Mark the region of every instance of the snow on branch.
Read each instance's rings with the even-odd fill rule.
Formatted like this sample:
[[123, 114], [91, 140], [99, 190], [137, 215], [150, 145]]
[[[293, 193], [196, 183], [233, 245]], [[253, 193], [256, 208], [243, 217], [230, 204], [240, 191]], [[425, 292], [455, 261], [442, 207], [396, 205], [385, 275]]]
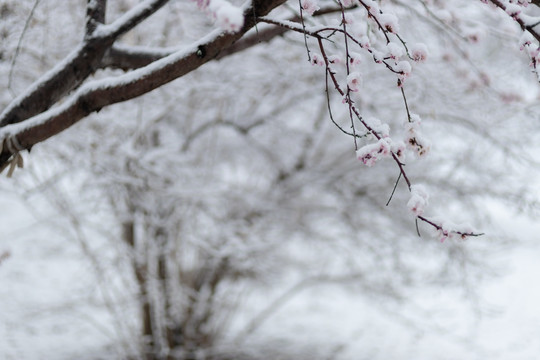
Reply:
[[[115, 68], [127, 71], [142, 67], [171, 54], [180, 49], [174, 48], [155, 48], [132, 46], [128, 46], [120, 44], [114, 44], [102, 59], [101, 68]], [[300, 31], [300, 28], [291, 29], [284, 27], [282, 22], [273, 23], [271, 19], [262, 17], [257, 19], [257, 21], [269, 23], [276, 26], [260, 29], [254, 34], [243, 37], [227, 48], [222, 50], [215, 59], [220, 59], [259, 44], [268, 42], [277, 37], [281, 36], [289, 30]], [[327, 7], [319, 10], [312, 16], [316, 17], [341, 11], [341, 9], [336, 7]], [[300, 16], [294, 16], [288, 20], [290, 24], [296, 24], [300, 20]]]
[[87, 4], [86, 23], [86, 32], [85, 36], [90, 36], [95, 30], [99, 24], [103, 24], [105, 21], [105, 17], [107, 2], [107, 0], [88, 0]]
[[98, 26], [93, 34], [93, 37], [104, 38], [113, 38], [115, 39], [129, 31], [145, 20], [166, 4], [170, 0], [148, 0], [141, 3], [134, 7], [110, 24]]
[[[98, 68], [102, 58], [118, 37], [130, 30], [165, 4], [169, 0], [149, 0], [140, 4], [109, 25], [103, 25], [97, 26], [92, 35], [86, 35], [85, 40], [78, 48], [73, 51], [62, 61], [40, 78], [10, 104], [4, 110], [0, 115], [0, 127], [20, 122], [47, 110], [68, 93], [78, 87]], [[92, 15], [98, 17], [103, 16], [98, 11], [99, 15]]]
[[[532, 16], [527, 14], [526, 11], [530, 1], [520, 0], [489, 0], [494, 5], [501, 9], [518, 23], [523, 33], [519, 44], [521, 50], [526, 50], [531, 61], [530, 65], [540, 81], [540, 31], [537, 29], [540, 24], [540, 16]], [[539, 6], [540, 2], [538, 1], [532, 1], [535, 5]], [[488, 0], [482, 0], [486, 4]]]
[[[0, 131], [0, 139], [15, 139], [22, 149], [30, 149], [34, 145], [47, 139], [63, 131], [91, 113], [112, 104], [132, 99], [151, 91], [198, 68], [205, 63], [217, 57], [220, 52], [230, 46], [252, 27], [256, 24], [257, 19], [253, 17], [253, 12], [257, 16], [264, 16], [272, 9], [282, 4], [285, 0], [267, 0], [256, 2], [256, 8], [249, 8], [245, 10], [245, 23], [240, 31], [233, 33], [216, 30], [197, 42], [188, 47], [141, 68], [112, 79], [90, 82], [81, 87], [68, 99], [60, 105], [22, 122], [22, 120], [2, 123], [3, 127]], [[16, 155], [5, 148], [0, 155], [0, 169]], [[105, 31], [99, 28], [95, 31], [105, 36], [109, 36], [118, 32], [121, 26], [106, 27], [111, 31]], [[67, 61], [58, 66], [63, 68], [49, 76], [51, 80], [65, 69]], [[80, 50], [75, 52], [69, 59], [79, 59]], [[36, 86], [35, 92], [43, 96], [41, 88]], [[15, 109], [15, 114], [18, 107], [13, 105], [7, 109]]]

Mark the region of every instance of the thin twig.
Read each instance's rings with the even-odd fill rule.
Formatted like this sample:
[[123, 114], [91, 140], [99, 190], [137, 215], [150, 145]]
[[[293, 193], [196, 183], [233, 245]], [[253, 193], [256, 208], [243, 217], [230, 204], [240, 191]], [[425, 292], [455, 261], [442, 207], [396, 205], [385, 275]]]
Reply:
[[391, 194], [390, 197], [387, 202], [385, 206], [389, 206], [390, 203], [393, 197], [397, 187], [400, 179], [401, 179], [402, 173], [400, 172], [394, 186]]
[[12, 81], [14, 69], [15, 64], [19, 54], [23, 39], [29, 26], [30, 21], [33, 17], [35, 10], [40, 2], [42, 0], [35, 0], [34, 4], [27, 18], [16, 47], [15, 52], [10, 65], [10, 69], [8, 77], [8, 83], [7, 88], [14, 97], [16, 95], [12, 88]]

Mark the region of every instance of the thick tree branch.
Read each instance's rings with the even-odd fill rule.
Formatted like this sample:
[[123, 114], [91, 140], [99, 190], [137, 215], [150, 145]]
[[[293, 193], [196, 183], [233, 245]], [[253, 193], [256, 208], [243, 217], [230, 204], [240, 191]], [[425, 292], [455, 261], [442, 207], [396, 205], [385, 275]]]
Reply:
[[[171, 54], [178, 49], [173, 49], [159, 48], [151, 50], [147, 48], [133, 47], [119, 45], [115, 45], [105, 54], [100, 67], [107, 68], [112, 68], [124, 70], [124, 71], [136, 69], [147, 65], [155, 61]], [[261, 43], [269, 42], [276, 37], [281, 36], [290, 30], [284, 27], [271, 27], [259, 31], [243, 38], [221, 52], [216, 59], [219, 59], [244, 50]], [[329, 7], [318, 11], [313, 16], [321, 16], [327, 14], [341, 11], [341, 8]], [[287, 21], [296, 22], [300, 21], [300, 16], [295, 16]]]
[[96, 29], [98, 25], [105, 23], [105, 14], [106, 10], [107, 0], [87, 0], [86, 27], [86, 32], [85, 36], [87, 37], [91, 36]]
[[[58, 65], [44, 75], [32, 85], [30, 89], [14, 100], [3, 112], [0, 116], [0, 127], [20, 122], [47, 110], [60, 99], [77, 87], [98, 68], [103, 56], [117, 38], [137, 25], [164, 5], [169, 0], [148, 0], [134, 8], [111, 24], [98, 26], [91, 36], [86, 36], [85, 41], [65, 59]], [[100, 17], [102, 13], [96, 12], [96, 19]]]
[[[253, 8], [246, 9], [244, 13], [245, 23], [241, 30], [236, 33], [226, 33], [215, 31], [188, 48], [172, 54], [147, 66], [116, 78], [92, 82], [82, 86], [73, 96], [62, 104], [48, 111], [34, 117], [22, 123], [5, 127], [0, 133], [0, 138], [5, 144], [16, 143], [19, 151], [23, 149], [29, 149], [34, 145], [51, 137], [66, 129], [91, 113], [109, 105], [135, 98], [153, 90], [192, 71], [209, 61], [216, 58], [221, 52], [243, 36], [246, 32], [256, 24], [256, 19], [267, 14], [276, 7], [283, 4], [285, 0], [256, 0]], [[7, 163], [12, 154], [5, 146], [3, 151], [0, 155], [0, 167]]]

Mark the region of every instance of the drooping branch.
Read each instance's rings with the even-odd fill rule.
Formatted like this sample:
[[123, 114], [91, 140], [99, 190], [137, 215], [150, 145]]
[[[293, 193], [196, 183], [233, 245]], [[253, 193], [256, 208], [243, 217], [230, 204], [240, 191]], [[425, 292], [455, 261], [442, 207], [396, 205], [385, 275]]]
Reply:
[[[108, 105], [129, 100], [149, 92], [169, 82], [185, 75], [218, 56], [222, 50], [226, 49], [239, 39], [251, 28], [256, 24], [257, 17], [265, 15], [286, 0], [260, 0], [255, 2], [254, 8], [247, 8], [244, 13], [245, 21], [244, 25], [237, 33], [224, 33], [220, 31], [215, 31], [187, 48], [176, 52], [144, 67], [113, 79], [107, 79], [88, 83], [80, 87], [73, 96], [60, 105], [54, 108], [21, 123], [4, 127], [0, 133], [0, 138], [7, 143], [17, 143], [17, 150], [29, 149], [34, 145], [51, 137], [66, 129], [91, 113], [99, 110]], [[10, 150], [6, 147], [0, 155], [0, 168], [7, 163], [12, 154]]]
[[[512, 16], [516, 22], [520, 25], [521, 29], [530, 33], [536, 40], [540, 42], [540, 32], [534, 30], [534, 26], [529, 25], [525, 23], [525, 21], [518, 16]], [[501, 9], [506, 12], [507, 8], [501, 1], [497, 0], [490, 0], [493, 4]], [[538, 0], [532, 2], [536, 5], [540, 4], [540, 0]]]
[[[112, 45], [117, 38], [137, 25], [167, 3], [169, 0], [149, 0], [137, 6], [111, 24], [96, 27], [91, 36], [85, 36], [85, 41], [54, 68], [45, 74], [33, 84], [30, 88], [12, 102], [0, 115], [0, 127], [21, 122], [48, 109], [68, 93], [81, 85], [98, 67], [104, 54]], [[100, 19], [104, 12], [104, 8], [102, 12], [96, 11], [93, 15], [95, 20]]]

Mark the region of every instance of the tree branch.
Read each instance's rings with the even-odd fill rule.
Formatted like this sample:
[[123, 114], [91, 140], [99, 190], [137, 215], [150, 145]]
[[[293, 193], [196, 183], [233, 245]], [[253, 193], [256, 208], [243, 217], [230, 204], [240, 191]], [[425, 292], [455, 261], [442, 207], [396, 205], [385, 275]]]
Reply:
[[[515, 21], [519, 24], [522, 30], [525, 31], [529, 32], [536, 40], [540, 42], [540, 33], [539, 33], [533, 29], [533, 27], [527, 25], [521, 18], [517, 17], [513, 17]], [[501, 9], [506, 12], [507, 8], [506, 7], [501, 1], [497, 0], [490, 0], [492, 3]], [[532, 2], [536, 5], [540, 4], [540, 0], [537, 0]]]
[[[147, 48], [131, 47], [119, 45], [114, 45], [105, 55], [101, 63], [101, 68], [112, 68], [124, 70], [124, 71], [136, 69], [147, 65], [155, 61], [171, 54], [179, 49], [173, 49], [159, 48], [150, 50]], [[257, 31], [259, 32], [247, 36], [221, 52], [215, 59], [220, 59], [230, 55], [244, 50], [261, 43], [269, 42], [275, 38], [286, 33], [289, 29], [279, 26]], [[318, 11], [313, 16], [319, 16], [340, 11], [340, 8], [333, 7], [329, 7]], [[292, 22], [297, 22], [300, 20], [299, 16], [295, 16], [287, 21]]]
[[[286, 0], [256, 0], [253, 6], [244, 11], [245, 24], [237, 33], [224, 33], [220, 31], [215, 31], [200, 41], [183, 50], [174, 53], [164, 58], [139, 69], [113, 79], [107, 79], [91, 82], [83, 86], [69, 99], [60, 105], [22, 123], [7, 126], [0, 131], [0, 140], [5, 143], [18, 143], [18, 150], [29, 149], [34, 145], [51, 137], [66, 129], [91, 113], [109, 105], [138, 97], [188, 73], [217, 57], [221, 51], [229, 47], [255, 25], [258, 17], [263, 16], [279, 5], [283, 4]], [[0, 167], [7, 162], [13, 153], [5, 146], [0, 156]]]
[[105, 14], [106, 10], [107, 0], [87, 0], [86, 19], [86, 32], [85, 37], [91, 36], [96, 29], [98, 25], [105, 23]]
[[[36, 81], [28, 90], [14, 100], [3, 112], [0, 116], [0, 127], [20, 122], [45, 111], [68, 93], [81, 85], [83, 81], [97, 69], [105, 53], [112, 45], [117, 38], [137, 25], [164, 5], [169, 0], [148, 0], [134, 8], [111, 24], [98, 26], [93, 32], [91, 36], [85, 36], [85, 41], [59, 64]], [[103, 12], [97, 11], [92, 15], [97, 19], [104, 15], [104, 8]]]

